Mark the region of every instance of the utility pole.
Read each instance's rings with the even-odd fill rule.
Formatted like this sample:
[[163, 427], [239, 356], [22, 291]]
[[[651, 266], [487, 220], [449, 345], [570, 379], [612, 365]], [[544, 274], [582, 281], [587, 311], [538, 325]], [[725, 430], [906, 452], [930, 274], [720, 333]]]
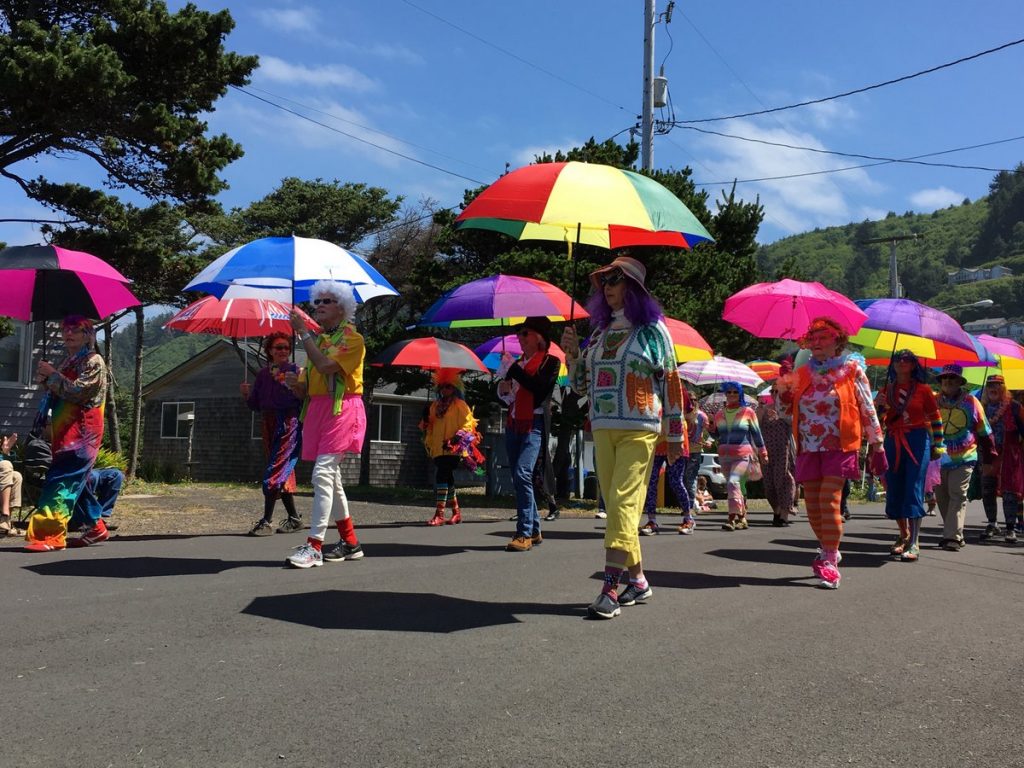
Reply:
[[897, 235], [860, 241], [864, 244], [890, 243], [889, 271], [889, 293], [891, 298], [900, 298], [901, 294], [901, 287], [898, 278], [898, 274], [896, 252], [896, 244], [900, 241], [921, 239], [921, 235], [915, 233], [910, 235]]
[[654, 64], [655, 0], [644, 0], [644, 48], [643, 71], [643, 98], [641, 122], [641, 168], [650, 172], [653, 168], [654, 95], [653, 90]]

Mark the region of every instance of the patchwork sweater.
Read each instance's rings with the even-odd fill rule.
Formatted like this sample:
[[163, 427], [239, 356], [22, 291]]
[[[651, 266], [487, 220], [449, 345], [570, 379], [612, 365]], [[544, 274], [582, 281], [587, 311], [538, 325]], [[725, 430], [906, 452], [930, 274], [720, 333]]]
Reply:
[[675, 352], [665, 323], [659, 322], [641, 326], [615, 324], [593, 334], [582, 358], [572, 367], [571, 380], [573, 390], [589, 398], [591, 429], [643, 430], [661, 434], [669, 442], [682, 443], [684, 435], [683, 402], [682, 385], [676, 369]]

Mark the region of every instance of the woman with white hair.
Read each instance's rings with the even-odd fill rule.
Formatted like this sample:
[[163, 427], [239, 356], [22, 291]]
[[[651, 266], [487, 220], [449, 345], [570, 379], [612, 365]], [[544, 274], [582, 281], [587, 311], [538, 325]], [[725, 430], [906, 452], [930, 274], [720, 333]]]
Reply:
[[[307, 354], [306, 366], [298, 374], [288, 373], [285, 381], [296, 395], [304, 400], [302, 412], [302, 459], [314, 462], [312, 481], [314, 492], [308, 540], [286, 559], [289, 565], [299, 568], [321, 566], [324, 561], [356, 560], [363, 557], [363, 551], [356, 536], [342, 482], [341, 463], [346, 453], [361, 453], [367, 421], [362, 398], [365, 345], [353, 322], [356, 304], [352, 290], [347, 284], [333, 281], [318, 281], [310, 290], [313, 313], [323, 332], [316, 336], [309, 332], [301, 315], [294, 311], [289, 319]], [[325, 548], [323, 544], [329, 521], [333, 516], [341, 538], [336, 544]]]

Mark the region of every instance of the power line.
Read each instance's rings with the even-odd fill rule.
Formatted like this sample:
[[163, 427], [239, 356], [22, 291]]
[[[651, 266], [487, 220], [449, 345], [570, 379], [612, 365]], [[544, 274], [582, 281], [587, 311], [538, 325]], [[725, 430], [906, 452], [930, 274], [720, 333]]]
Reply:
[[401, 158], [455, 177], [480, 185], [484, 185], [488, 183], [419, 159], [373, 142], [314, 119], [308, 116], [256, 94], [244, 88], [232, 86], [236, 90], [241, 92], [255, 99], [321, 127]]
[[598, 93], [575, 83], [526, 59], [519, 55], [488, 40], [452, 22], [429, 10], [418, 5], [410, 0], [402, 0], [405, 4], [438, 21], [511, 58], [567, 85], [591, 96], [622, 111], [633, 112]]
[[826, 97], [809, 100], [789, 105], [727, 116], [680, 121], [681, 123], [692, 124], [722, 121], [763, 115], [826, 102], [869, 91], [902, 82], [958, 65], [1024, 43], [1024, 37], [990, 49], [986, 50], [907, 75]]
[[694, 183], [697, 187], [728, 185], [736, 183], [748, 183], [789, 179], [842, 172], [852, 170], [872, 167], [894, 163], [906, 162], [926, 157], [931, 157], [1022, 140], [1024, 135], [1005, 139], [930, 153], [923, 154], [897, 160], [888, 160], [838, 168], [769, 177], [746, 179], [735, 179], [724, 181]]
[[394, 140], [411, 147], [422, 150], [446, 159], [489, 173], [491, 170], [443, 153], [439, 151], [409, 141], [375, 128], [363, 125], [354, 121], [311, 106], [282, 95], [271, 92], [249, 84], [248, 88], [266, 95], [295, 105], [312, 112], [324, 115], [333, 119], [353, 126]]
[[[994, 172], [1006, 171], [1009, 169], [947, 163], [939, 163], [910, 159], [902, 159], [844, 152], [790, 144], [782, 142], [776, 142], [720, 132], [689, 125], [677, 125], [673, 126], [702, 133], [753, 143], [815, 153], [854, 158], [937, 167]], [[956, 149], [948, 152], [960, 151], [991, 145], [981, 144], [975, 146]], [[1018, 140], [1023, 137], [1016, 137], [991, 143], [1002, 143]]]

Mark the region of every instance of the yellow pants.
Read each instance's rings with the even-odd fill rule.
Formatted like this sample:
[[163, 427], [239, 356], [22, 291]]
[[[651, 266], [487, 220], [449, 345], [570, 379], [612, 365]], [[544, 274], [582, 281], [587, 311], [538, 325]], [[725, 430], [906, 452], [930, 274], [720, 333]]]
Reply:
[[647, 492], [654, 452], [659, 435], [651, 431], [600, 429], [593, 432], [596, 471], [608, 514], [604, 544], [606, 548], [625, 551], [627, 555], [626, 566], [630, 567], [641, 563], [641, 555], [638, 528]]

